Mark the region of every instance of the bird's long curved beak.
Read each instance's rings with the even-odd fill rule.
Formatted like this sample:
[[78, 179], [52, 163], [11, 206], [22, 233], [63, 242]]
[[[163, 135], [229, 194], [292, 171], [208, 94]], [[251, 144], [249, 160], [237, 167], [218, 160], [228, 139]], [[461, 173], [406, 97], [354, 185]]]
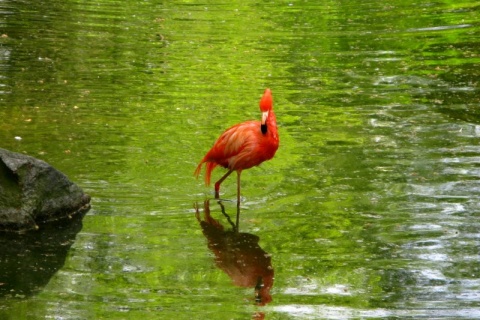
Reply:
[[269, 112], [267, 111], [263, 112], [262, 113], [262, 120], [261, 124], [264, 125], [266, 124], [266, 121], [268, 117]]

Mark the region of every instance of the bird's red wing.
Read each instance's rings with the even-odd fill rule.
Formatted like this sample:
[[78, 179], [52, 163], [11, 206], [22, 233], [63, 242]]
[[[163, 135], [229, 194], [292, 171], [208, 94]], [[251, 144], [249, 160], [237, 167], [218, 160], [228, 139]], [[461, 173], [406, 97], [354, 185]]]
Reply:
[[205, 181], [208, 186], [210, 182], [211, 173], [216, 166], [219, 165], [232, 170], [241, 170], [249, 168], [259, 164], [266, 159], [260, 159], [262, 153], [258, 149], [261, 133], [259, 129], [261, 124], [259, 121], [248, 121], [236, 125], [226, 130], [217, 140], [202, 160], [195, 171], [195, 175], [198, 176], [200, 172], [203, 163], [206, 163], [206, 170]]
[[220, 165], [234, 169], [238, 169], [231, 166], [232, 162], [232, 157], [237, 157], [250, 148], [255, 139], [255, 133], [259, 133], [260, 121], [248, 121], [236, 125], [230, 128], [223, 133], [215, 143], [211, 150], [212, 154], [211, 155], [215, 162], [216, 162]]

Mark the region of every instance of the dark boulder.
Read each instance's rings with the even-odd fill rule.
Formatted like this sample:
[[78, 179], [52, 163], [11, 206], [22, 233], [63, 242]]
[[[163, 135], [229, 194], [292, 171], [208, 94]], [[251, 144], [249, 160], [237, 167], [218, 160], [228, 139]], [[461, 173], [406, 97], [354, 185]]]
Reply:
[[13, 152], [0, 148], [0, 231], [25, 231], [39, 228], [40, 224], [72, 217], [72, 216], [84, 213], [90, 209], [90, 197], [82, 191], [82, 189], [72, 182], [63, 174], [45, 162], [29, 156]]

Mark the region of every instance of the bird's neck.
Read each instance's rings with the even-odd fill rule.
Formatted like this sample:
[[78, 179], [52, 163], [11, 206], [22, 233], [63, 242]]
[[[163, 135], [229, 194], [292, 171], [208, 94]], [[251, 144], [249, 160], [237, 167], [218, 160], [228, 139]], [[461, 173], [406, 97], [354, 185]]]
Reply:
[[268, 117], [266, 122], [267, 126], [269, 129], [271, 128], [275, 130], [276, 130], [277, 126], [276, 121], [276, 116], [272, 108], [269, 112]]

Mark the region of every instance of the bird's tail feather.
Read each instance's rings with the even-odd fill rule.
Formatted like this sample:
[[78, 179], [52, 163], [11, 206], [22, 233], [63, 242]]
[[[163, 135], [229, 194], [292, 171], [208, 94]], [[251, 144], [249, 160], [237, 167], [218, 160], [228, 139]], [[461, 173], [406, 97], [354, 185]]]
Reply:
[[200, 174], [201, 169], [204, 162], [202, 160], [198, 165], [194, 173], [194, 175], [197, 179]]
[[213, 170], [217, 165], [217, 163], [213, 162], [208, 162], [206, 163], [206, 167], [205, 182], [208, 187], [210, 185], [211, 175], [211, 174]]
[[200, 174], [200, 172], [204, 163], [206, 163], [206, 170], [205, 179], [205, 183], [208, 187], [210, 185], [211, 175], [211, 174], [213, 170], [217, 165], [215, 162], [209, 162], [201, 161], [197, 167], [194, 173], [194, 175], [197, 179]]

